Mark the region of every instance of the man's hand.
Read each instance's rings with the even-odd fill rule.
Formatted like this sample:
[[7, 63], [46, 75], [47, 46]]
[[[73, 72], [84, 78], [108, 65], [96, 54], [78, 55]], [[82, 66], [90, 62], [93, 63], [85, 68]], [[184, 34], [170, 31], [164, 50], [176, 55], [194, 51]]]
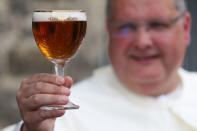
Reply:
[[31, 77], [23, 80], [20, 87], [19, 91], [18, 91], [16, 96], [21, 115], [24, 121], [23, 131], [53, 131], [54, 129], [54, 125], [56, 118], [61, 116], [64, 115], [65, 111], [63, 110], [55, 110], [49, 111], [41, 110], [40, 108], [41, 106], [54, 105], [64, 105], [68, 103], [68, 97], [70, 94], [70, 90], [69, 90], [73, 82], [71, 77], [66, 77], [64, 78], [59, 76], [48, 74], [43, 74], [45, 73], [42, 74], [38, 74], [34, 75]]

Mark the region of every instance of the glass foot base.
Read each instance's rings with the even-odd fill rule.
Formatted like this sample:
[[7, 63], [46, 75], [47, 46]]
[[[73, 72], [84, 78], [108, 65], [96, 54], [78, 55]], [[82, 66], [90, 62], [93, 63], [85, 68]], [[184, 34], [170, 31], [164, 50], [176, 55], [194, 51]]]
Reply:
[[79, 109], [79, 106], [74, 104], [75, 103], [69, 102], [65, 105], [61, 106], [44, 106], [39, 109], [44, 110], [66, 110]]

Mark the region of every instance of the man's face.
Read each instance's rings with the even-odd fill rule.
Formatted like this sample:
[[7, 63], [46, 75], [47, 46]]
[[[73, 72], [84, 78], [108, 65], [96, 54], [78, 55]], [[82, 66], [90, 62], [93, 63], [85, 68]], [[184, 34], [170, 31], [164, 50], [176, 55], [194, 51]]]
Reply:
[[[141, 85], [152, 84], [165, 80], [170, 77], [177, 72], [177, 68], [181, 66], [184, 58], [186, 48], [190, 40], [190, 17], [187, 12], [183, 17], [173, 24], [169, 25], [160, 25], [157, 22], [168, 22], [172, 19], [180, 15], [180, 14], [175, 7], [173, 0], [112, 0], [112, 7], [110, 15], [107, 21], [107, 26], [109, 33], [109, 56], [116, 73], [122, 82], [128, 86], [138, 84], [140, 83]], [[138, 31], [135, 31], [135, 27], [131, 24], [134, 20], [135, 23], [141, 23], [145, 21], [155, 21], [157, 23], [152, 22], [153, 26], [149, 23], [151, 29], [148, 29], [144, 26], [139, 26]]]

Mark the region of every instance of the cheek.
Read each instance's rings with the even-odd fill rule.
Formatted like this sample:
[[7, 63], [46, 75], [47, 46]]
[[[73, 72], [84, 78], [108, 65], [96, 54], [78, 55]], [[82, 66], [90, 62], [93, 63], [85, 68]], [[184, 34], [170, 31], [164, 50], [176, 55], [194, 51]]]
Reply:
[[111, 38], [109, 44], [109, 49], [108, 47], [109, 51], [109, 54], [111, 58], [112, 58], [121, 60], [123, 60], [118, 58], [125, 57], [125, 55], [127, 51], [129, 48], [129, 42], [125, 40], [120, 40], [116, 38], [115, 40], [115, 38]]
[[[166, 51], [166, 55], [164, 59], [164, 62], [166, 69], [170, 71], [178, 68], [182, 65], [184, 59], [184, 55], [185, 53], [183, 48], [181, 47], [173, 46], [175, 47], [168, 48], [170, 49]], [[182, 46], [184, 45], [179, 45]]]
[[182, 34], [178, 33], [181, 31], [177, 31], [173, 33], [163, 37], [159, 39], [159, 42], [158, 47], [163, 57], [162, 61], [164, 66], [169, 70], [173, 68], [178, 67], [182, 64], [184, 57], [186, 47], [185, 46]]

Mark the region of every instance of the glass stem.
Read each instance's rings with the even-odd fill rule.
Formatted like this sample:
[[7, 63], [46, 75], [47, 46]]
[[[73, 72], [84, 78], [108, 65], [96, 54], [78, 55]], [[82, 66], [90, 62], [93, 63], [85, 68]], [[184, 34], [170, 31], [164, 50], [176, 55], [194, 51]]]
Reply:
[[55, 71], [56, 75], [64, 77], [64, 64], [55, 64]]

